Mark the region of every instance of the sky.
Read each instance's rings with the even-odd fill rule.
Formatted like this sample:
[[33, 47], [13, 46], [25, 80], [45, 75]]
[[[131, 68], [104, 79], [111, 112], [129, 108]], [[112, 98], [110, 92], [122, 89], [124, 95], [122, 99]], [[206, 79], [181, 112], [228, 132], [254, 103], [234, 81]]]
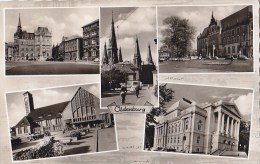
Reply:
[[213, 103], [222, 100], [225, 102], [231, 102], [235, 103], [243, 116], [246, 116], [245, 118], [251, 118], [251, 117], [247, 117], [250, 115], [251, 116], [252, 108], [253, 90], [246, 89], [228, 88], [221, 87], [203, 86], [194, 85], [176, 84], [167, 84], [167, 88], [173, 88], [171, 89], [175, 92], [174, 95], [174, 99], [172, 99], [172, 101], [167, 104], [167, 107], [169, 107], [173, 104], [178, 101], [182, 98], [185, 98], [190, 100], [194, 100], [197, 104], [208, 103]]
[[63, 36], [68, 36], [77, 35], [82, 36], [83, 32], [81, 27], [99, 18], [99, 8], [49, 8], [41, 9], [5, 9], [5, 42], [13, 42], [14, 40], [13, 36], [16, 31], [18, 23], [19, 17], [19, 13], [20, 13], [22, 29], [28, 32], [34, 32], [34, 29], [39, 26], [48, 27], [51, 32], [52, 30], [52, 40], [54, 45], [61, 42]]
[[183, 19], [188, 19], [191, 25], [195, 27], [195, 38], [193, 42], [192, 43], [192, 49], [197, 49], [196, 38], [209, 24], [211, 19], [212, 13], [213, 11], [214, 18], [218, 20], [220, 20], [240, 10], [247, 6], [241, 5], [234, 5], [230, 6], [185, 6], [165, 7], [158, 7], [158, 28], [159, 26], [158, 35], [158, 43], [160, 48], [161, 46], [161, 42], [162, 38], [161, 34], [161, 30], [165, 28], [163, 25], [163, 20], [168, 17], [173, 16], [177, 16]]
[[[100, 85], [98, 84], [87, 84], [85, 85], [81, 85], [64, 87], [47, 89], [36, 90], [28, 91], [33, 95], [34, 107], [35, 109], [46, 106], [63, 102], [71, 100], [74, 95], [80, 86], [81, 87], [88, 91], [97, 97], [100, 98]], [[26, 112], [24, 102], [24, 98], [23, 94], [27, 91], [24, 91], [20, 92], [6, 93], [7, 107], [8, 115], [9, 119], [9, 123], [10, 127], [15, 126], [26, 114]]]
[[113, 15], [115, 26], [115, 31], [117, 39], [117, 45], [119, 50], [121, 45], [123, 61], [133, 60], [134, 53], [135, 47], [135, 40], [136, 36], [138, 37], [139, 45], [142, 61], [146, 61], [148, 47], [148, 43], [150, 43], [153, 60], [156, 65], [157, 61], [157, 46], [153, 40], [157, 38], [156, 15], [156, 9], [153, 7], [142, 7], [138, 8], [126, 7], [122, 7], [118, 8], [101, 8], [100, 14], [101, 36], [101, 54], [103, 57], [103, 52], [105, 41], [108, 46], [109, 35], [110, 36], [112, 16], [112, 12], [113, 10]]

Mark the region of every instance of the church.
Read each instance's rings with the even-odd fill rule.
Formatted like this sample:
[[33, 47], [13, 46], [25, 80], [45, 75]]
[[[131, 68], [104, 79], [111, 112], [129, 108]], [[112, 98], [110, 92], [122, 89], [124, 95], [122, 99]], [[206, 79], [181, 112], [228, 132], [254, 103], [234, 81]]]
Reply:
[[28, 60], [33, 60], [44, 61], [47, 59], [52, 57], [52, 32], [46, 27], [37, 27], [34, 31], [33, 33], [28, 32], [22, 29], [20, 14], [19, 17], [17, 29], [15, 33], [14, 34], [14, 38], [13, 55], [8, 59], [13, 61]]
[[29, 92], [23, 93], [26, 112], [26, 115], [12, 128], [15, 133], [18, 137], [28, 136], [30, 134], [38, 133], [42, 134], [46, 131], [53, 132], [57, 131], [77, 129], [83, 127], [92, 127], [101, 126], [101, 124], [109, 126], [113, 124], [113, 116], [106, 110], [100, 110], [100, 99], [95, 96], [81, 87], [79, 87], [74, 96], [68, 101], [55, 104], [34, 109], [33, 95]]
[[123, 60], [121, 47], [118, 49], [117, 41], [116, 36], [114, 24], [113, 15], [112, 16], [112, 20], [111, 24], [110, 37], [108, 42], [108, 46], [104, 43], [104, 48], [102, 62], [102, 70], [108, 71], [114, 68], [119, 71], [128, 73], [127, 74], [126, 80], [127, 78], [127, 86], [130, 86], [132, 83], [132, 81], [141, 81], [143, 85], [144, 84], [154, 84], [156, 80], [152, 78], [154, 77], [153, 73], [156, 69], [156, 67], [153, 61], [149, 42], [148, 44], [147, 51], [147, 56], [146, 61], [142, 61], [139, 45], [138, 38], [136, 35], [135, 44], [135, 50], [133, 56], [133, 60], [131, 61], [125, 61]]
[[159, 150], [162, 149], [185, 153], [196, 153], [216, 155], [222, 155], [228, 151], [238, 151], [239, 134], [240, 122], [242, 118], [240, 111], [234, 103], [220, 101], [213, 103], [209, 103], [199, 104], [192, 100], [182, 98], [167, 109], [165, 114], [162, 117], [160, 123], [155, 126], [154, 143], [154, 147]]

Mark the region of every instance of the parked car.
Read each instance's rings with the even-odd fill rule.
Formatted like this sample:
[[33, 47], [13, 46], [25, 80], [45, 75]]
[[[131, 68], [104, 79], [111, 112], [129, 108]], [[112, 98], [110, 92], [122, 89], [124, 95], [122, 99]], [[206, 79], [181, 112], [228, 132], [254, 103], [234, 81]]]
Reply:
[[163, 58], [159, 58], [159, 62], [162, 62], [166, 59]]
[[22, 140], [21, 139], [20, 137], [11, 136], [11, 144], [14, 145], [20, 144]]
[[243, 55], [239, 57], [238, 56], [237, 60], [248, 60], [248, 57], [247, 57]]
[[95, 62], [99, 62], [99, 58], [95, 58], [94, 61]]

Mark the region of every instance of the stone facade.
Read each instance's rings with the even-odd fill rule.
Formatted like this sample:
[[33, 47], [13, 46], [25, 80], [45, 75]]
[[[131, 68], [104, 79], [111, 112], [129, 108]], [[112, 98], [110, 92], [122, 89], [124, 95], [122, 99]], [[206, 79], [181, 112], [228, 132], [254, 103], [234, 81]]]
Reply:
[[82, 58], [89, 60], [95, 60], [97, 57], [99, 60], [99, 20], [96, 20], [82, 27], [83, 31], [83, 45], [84, 57]]
[[74, 61], [81, 60], [83, 55], [82, 48], [82, 37], [81, 37], [77, 35], [73, 36], [72, 36], [66, 39], [64, 43], [65, 55], [64, 61], [65, 60], [72, 60]]
[[239, 129], [240, 125], [241, 115], [238, 109], [235, 104], [220, 101], [212, 104], [197, 105], [194, 101], [183, 98], [177, 102], [167, 109], [166, 113], [161, 123], [155, 126], [154, 145], [155, 148], [162, 148], [170, 150], [170, 149], [178, 152], [191, 153], [217, 154], [224, 150], [234, 151], [238, 151]]

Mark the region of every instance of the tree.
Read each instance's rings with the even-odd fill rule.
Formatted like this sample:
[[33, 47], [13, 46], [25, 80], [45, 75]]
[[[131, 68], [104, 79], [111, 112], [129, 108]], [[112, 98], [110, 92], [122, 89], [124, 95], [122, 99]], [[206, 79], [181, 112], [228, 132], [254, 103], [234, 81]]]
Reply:
[[119, 85], [121, 83], [125, 83], [127, 79], [127, 73], [123, 71], [121, 71], [119, 70], [114, 67], [113, 67], [109, 70], [102, 70], [101, 75], [101, 90], [102, 92], [107, 90], [112, 89], [109, 87], [111, 87], [110, 85], [113, 80], [114, 83], [112, 84]]
[[167, 84], [163, 84], [159, 86], [159, 107], [156, 107], [152, 109], [148, 114], [147, 112], [146, 119], [145, 137], [145, 147], [153, 147], [154, 131], [154, 126], [159, 123], [157, 122], [155, 117], [157, 117], [166, 113], [166, 103], [170, 102], [174, 97], [174, 95], [173, 97], [174, 92], [171, 88], [167, 88]]
[[163, 31], [162, 29], [162, 34], [163, 38], [162, 43], [168, 47], [170, 52], [173, 54], [177, 53], [176, 54], [177, 57], [184, 57], [191, 46], [191, 42], [194, 40], [195, 32], [195, 27], [190, 25], [188, 19], [182, 19], [176, 16], [172, 16], [168, 17], [163, 20], [163, 25], [166, 27]]
[[250, 133], [250, 123], [251, 125], [250, 121], [246, 122], [246, 121], [241, 120], [240, 124], [239, 135], [239, 145], [241, 145], [241, 147], [239, 147], [240, 152], [241, 151], [245, 151], [248, 156], [249, 145]]

